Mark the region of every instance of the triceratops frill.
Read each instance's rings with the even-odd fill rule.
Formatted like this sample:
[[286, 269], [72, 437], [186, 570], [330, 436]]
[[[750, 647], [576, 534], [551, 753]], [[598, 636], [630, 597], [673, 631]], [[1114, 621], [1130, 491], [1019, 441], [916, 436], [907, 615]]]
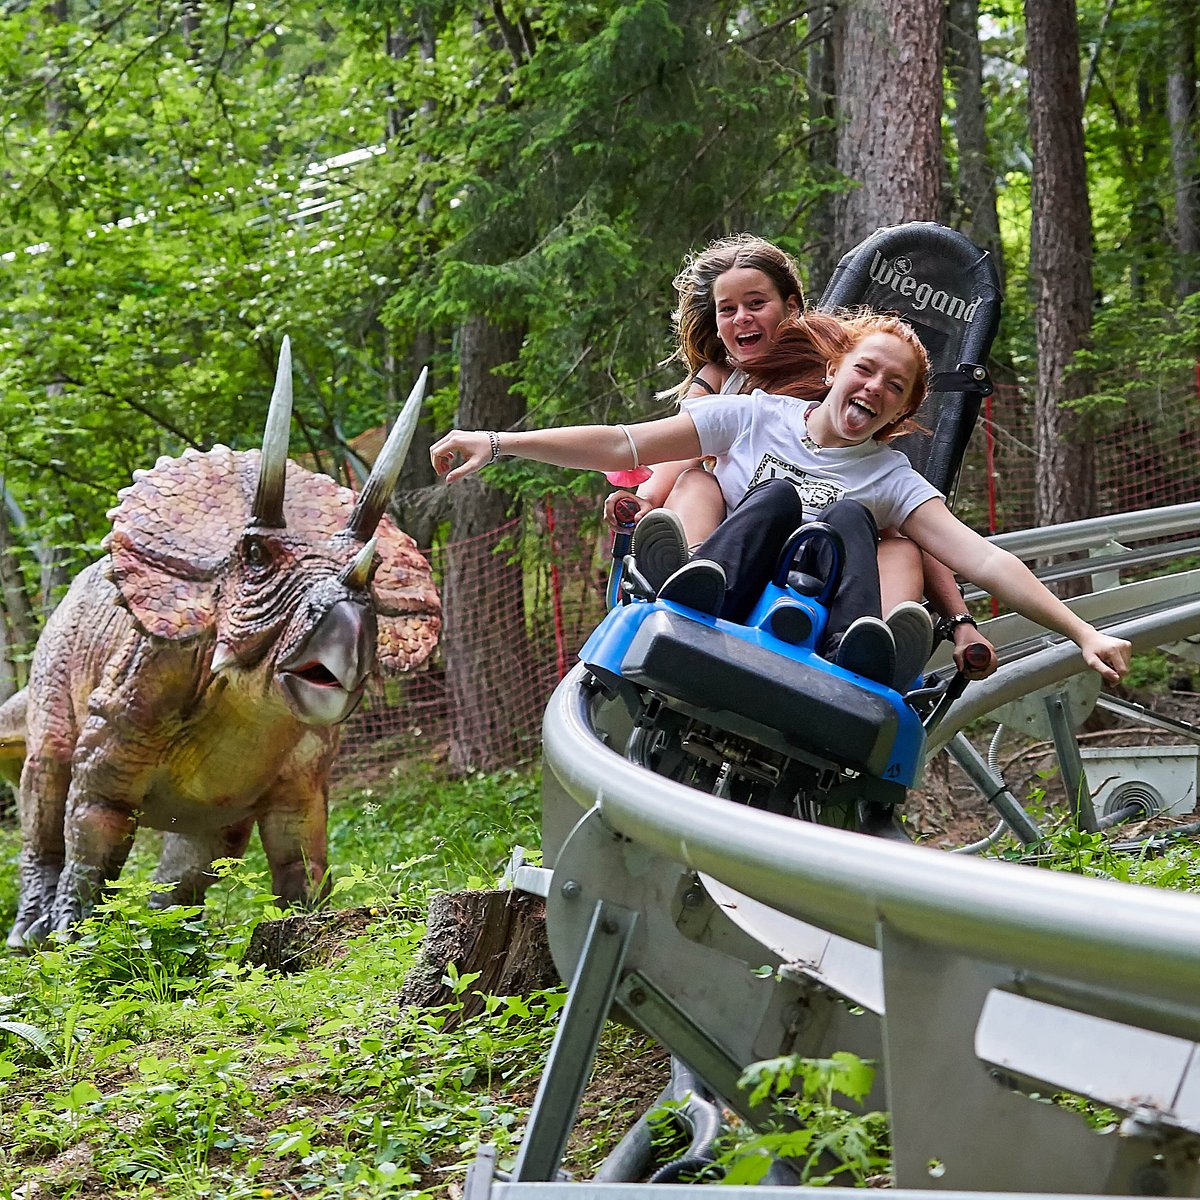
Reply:
[[440, 605], [427, 562], [384, 512], [418, 419], [425, 378], [423, 371], [360, 496], [287, 460], [291, 405], [290, 349], [285, 339], [261, 453], [222, 447], [160, 460], [121, 492], [105, 547], [109, 556], [82, 571], [48, 622], [35, 650], [26, 700], [26, 755], [18, 794], [22, 829], [20, 902], [8, 944], [17, 949], [76, 923], [123, 864], [139, 823], [166, 831], [157, 876], [165, 901], [196, 902], [211, 882], [213, 859], [241, 855], [257, 822], [276, 893], [287, 902], [308, 901], [320, 892], [326, 868], [327, 781], [338, 741], [337, 724], [352, 712], [372, 675], [413, 669], [433, 651], [440, 627]]

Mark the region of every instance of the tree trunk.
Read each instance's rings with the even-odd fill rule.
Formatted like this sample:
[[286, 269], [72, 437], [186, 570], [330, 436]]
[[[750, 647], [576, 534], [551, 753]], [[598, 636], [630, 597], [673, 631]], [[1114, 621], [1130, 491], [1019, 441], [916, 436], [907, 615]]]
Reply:
[[[69, 99], [62, 87], [58, 74], [59, 63], [57, 59], [52, 65], [52, 72], [46, 81], [44, 102], [47, 125], [52, 131], [63, 128], [67, 114]], [[69, 18], [68, 0], [49, 0], [43, 6], [44, 19], [48, 25], [63, 25]]]
[[[1128, 223], [1129, 230], [1125, 245], [1129, 258], [1129, 289], [1131, 298], [1136, 301], [1145, 300], [1148, 290], [1153, 288], [1154, 273], [1153, 264], [1167, 238], [1163, 223], [1160, 197], [1161, 179], [1156, 176], [1154, 184], [1150, 182], [1151, 168], [1147, 162], [1148, 157], [1157, 156], [1145, 139], [1140, 139], [1126, 151], [1125, 156], [1130, 168], [1127, 190], [1129, 208]], [[1162, 99], [1162, 87], [1152, 88], [1143, 75], [1136, 82], [1135, 93], [1137, 108], [1136, 127], [1142, 129], [1160, 127], [1161, 111], [1156, 102]]]
[[[439, 433], [434, 427], [432, 414], [425, 412], [417, 426], [409, 452], [399, 477], [390, 512], [398, 523], [416, 542], [419, 548], [426, 549], [432, 546], [437, 528], [446, 517], [450, 497], [433, 472], [428, 449]], [[399, 358], [391, 352], [391, 334], [385, 334], [387, 345], [384, 356], [384, 370], [392, 399], [388, 411], [397, 412], [415, 376], [423, 366], [433, 362], [438, 347], [433, 336], [425, 330], [416, 330], [411, 355]], [[428, 384], [429, 393], [439, 384], [432, 372]]]
[[[827, 180], [835, 176], [837, 144], [835, 132], [836, 108], [836, 38], [839, 25], [833, 5], [817, 3], [810, 9], [810, 43], [807, 54], [807, 86], [809, 99], [810, 157], [814, 173], [819, 180]], [[808, 256], [810, 277], [806, 289], [818, 297], [847, 246], [839, 244], [834, 197], [829, 193], [822, 193], [813, 204], [806, 223], [809, 236]]]
[[1076, 15], [1073, 0], [1025, 0], [1031, 141], [1033, 155], [1031, 269], [1035, 290], [1038, 366], [1035, 406], [1035, 447], [1037, 455], [1036, 517], [1039, 524], [1054, 524], [1094, 515], [1094, 459], [1089, 420], [1068, 408], [1070, 402], [1088, 392], [1088, 381], [1079, 373], [1065, 374], [1075, 352], [1087, 343], [1092, 321], [1092, 257], [1090, 241], [1090, 211], [1086, 183]]
[[41, 565], [39, 585], [41, 601], [41, 613], [43, 620], [51, 615], [69, 586], [71, 581], [66, 563], [67, 549], [62, 546], [52, 546], [47, 550]]
[[[446, 505], [438, 502], [445, 496], [429, 460], [428, 449], [437, 435], [431, 414], [426, 413], [418, 424], [408, 456], [399, 477], [393, 514], [422, 550], [432, 546], [436, 529], [446, 517]], [[397, 378], [398, 373], [406, 373], [411, 362], [414, 377], [421, 367], [432, 363], [444, 340], [424, 327], [414, 330], [410, 359], [404, 359], [393, 353], [393, 339], [390, 332], [385, 333], [384, 369], [389, 388], [395, 395], [390, 410], [399, 412], [399, 402], [407, 392], [407, 384]], [[413, 32], [406, 23], [405, 32], [389, 31], [385, 42], [388, 56], [398, 59], [407, 55], [414, 42], [419, 41], [421, 60], [432, 65], [436, 56], [437, 41], [427, 13], [422, 13]], [[385, 132], [389, 143], [403, 136], [411, 113], [393, 98], [387, 109]], [[424, 224], [428, 222], [432, 210], [431, 186], [425, 185], [417, 199], [417, 215]], [[430, 97], [421, 106], [422, 113], [432, 117], [437, 103]], [[431, 374], [429, 392], [438, 385]], [[420, 159], [427, 162], [429, 156], [422, 154]]]
[[962, 213], [959, 229], [977, 245], [990, 252], [1003, 286], [1003, 266], [994, 171], [989, 157], [983, 92], [982, 56], [979, 38], [979, 0], [949, 0], [946, 39], [948, 72], [954, 96], [954, 123], [958, 152], [958, 198]]
[[[527, 660], [522, 565], [504, 562], [497, 556], [494, 533], [508, 517], [509, 497], [486, 482], [486, 472], [454, 484], [451, 494], [452, 532], [442, 591], [444, 620], [442, 646], [452, 704], [449, 763], [456, 771], [487, 770], [513, 762], [525, 748], [524, 739], [533, 732], [519, 726], [520, 706], [513, 704], [513, 680], [527, 678], [523, 667]], [[460, 331], [459, 428], [507, 429], [518, 423], [525, 407], [496, 370], [517, 358], [523, 334], [477, 315], [465, 321]]]
[[1195, 292], [1200, 284], [1200, 205], [1198, 199], [1194, 122], [1196, 82], [1194, 25], [1198, 15], [1195, 0], [1175, 0], [1169, 9], [1170, 17], [1167, 27], [1170, 44], [1167, 84], [1167, 113], [1170, 131], [1171, 157], [1174, 188], [1176, 248], [1180, 257], [1176, 286], [1178, 296], [1182, 299]]
[[0, 702], [5, 701], [17, 691], [20, 685], [10, 643], [9, 621], [0, 601]]
[[841, 245], [848, 248], [878, 228], [914, 220], [937, 219], [942, 163], [940, 124], [943, 95], [941, 57], [944, 14], [943, 0], [857, 0], [845, 7], [837, 94], [840, 110], [837, 168], [858, 186], [839, 198], [839, 225]]
[[243, 963], [252, 966], [262, 966], [271, 972], [284, 975], [297, 973], [328, 964], [343, 956], [346, 941], [363, 933], [380, 917], [379, 909], [359, 908], [297, 913], [273, 920], [260, 922], [255, 928], [243, 956]]
[[3, 606], [7, 624], [9, 651], [14, 661], [18, 686], [23, 686], [28, 676], [28, 656], [32, 653], [37, 637], [36, 626], [13, 542], [11, 520], [6, 503], [0, 506], [0, 591], [3, 595]]

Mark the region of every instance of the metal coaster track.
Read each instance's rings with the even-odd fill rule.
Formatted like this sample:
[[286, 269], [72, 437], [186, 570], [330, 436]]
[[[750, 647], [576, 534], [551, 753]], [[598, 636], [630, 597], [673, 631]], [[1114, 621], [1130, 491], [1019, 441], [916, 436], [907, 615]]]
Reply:
[[[486, 1147], [471, 1171], [464, 1200], [639, 1198], [671, 1184], [560, 1181], [559, 1165], [603, 1022], [612, 1007], [670, 1049], [728, 1106], [752, 1122], [763, 1119], [737, 1082], [752, 1061], [789, 1053], [818, 1058], [845, 1049], [880, 1063], [875, 1092], [864, 1105], [891, 1113], [896, 1193], [1200, 1195], [1200, 898], [891, 843], [734, 805], [643, 770], [609, 747], [582, 669], [576, 668], [553, 695], [544, 719], [544, 868], [518, 867], [514, 884], [546, 895], [551, 952], [572, 989], [512, 1176], [500, 1179]], [[1004, 634], [1001, 671], [967, 690], [939, 727], [931, 752], [955, 738], [965, 724], [1032, 693], [1044, 692], [1047, 709], [1082, 665], [1078, 650], [1006, 616], [988, 626]], [[1200, 575], [1185, 561], [1174, 573], [1077, 597], [1072, 605], [1142, 651], [1200, 635]], [[1176, 537], [1200, 527], [1200, 504], [1006, 536], [1007, 547], [1024, 557], [1117, 543], [1114, 559], [1084, 560], [1080, 573], [1111, 574], [1127, 541]], [[1061, 1091], [1119, 1112], [1117, 1129], [1094, 1132], [1077, 1113], [1038, 1100]], [[1074, 736], [1061, 720], [1055, 734], [1068, 756]]]

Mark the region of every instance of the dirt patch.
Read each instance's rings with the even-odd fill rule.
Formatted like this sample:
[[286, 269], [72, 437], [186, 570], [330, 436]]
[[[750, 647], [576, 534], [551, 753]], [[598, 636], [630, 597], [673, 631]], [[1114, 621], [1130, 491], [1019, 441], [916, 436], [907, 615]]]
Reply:
[[[998, 824], [998, 815], [949, 755], [941, 753], [928, 765], [921, 787], [911, 790], [904, 814], [909, 827], [921, 839], [941, 849], [965, 845], [987, 836]], [[996, 754], [997, 764], [1010, 791], [1024, 806], [1044, 793], [1041, 803], [1051, 819], [1064, 818], [1069, 810], [1067, 797], [1060, 778], [1053, 744], [1004, 730]], [[1077, 734], [1080, 746], [1162, 746], [1187, 744], [1187, 737], [1096, 709]], [[1150, 714], [1200, 727], [1200, 692], [1170, 691], [1160, 694], [1120, 693], [1123, 698], [1141, 706]], [[1179, 816], [1162, 816], [1118, 827], [1122, 838], [1174, 827], [1197, 819], [1195, 812]], [[969, 739], [986, 760], [996, 725], [982, 722], [979, 729], [969, 734]]]

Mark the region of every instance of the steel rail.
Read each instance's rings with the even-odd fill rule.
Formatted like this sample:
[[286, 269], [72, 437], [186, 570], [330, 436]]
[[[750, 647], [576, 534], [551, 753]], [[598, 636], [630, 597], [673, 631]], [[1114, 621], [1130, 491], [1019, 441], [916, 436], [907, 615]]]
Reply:
[[[1200, 501], [1093, 518], [1035, 529], [1029, 529], [991, 535], [988, 540], [1021, 557], [1035, 558], [1101, 547], [1111, 542], [1134, 541], [1173, 534], [1200, 528]], [[1089, 561], [1097, 571], [1102, 568], [1103, 558]]]
[[[932, 756], [966, 725], [1007, 703], [1065, 680], [1088, 669], [1077, 646], [1068, 640], [1063, 641], [1017, 659], [999, 668], [992, 677], [972, 684], [953, 705], [931, 735], [926, 750], [926, 757]], [[1200, 599], [1189, 601], [1174, 601], [1160, 608], [1127, 620], [1104, 621], [1105, 633], [1130, 640], [1135, 653], [1144, 652], [1200, 632]]]
[[583, 667], [577, 667], [560, 683], [546, 710], [543, 731], [546, 765], [581, 808], [598, 805], [602, 818], [615, 832], [674, 861], [707, 874], [769, 906], [872, 947], [881, 925], [957, 954], [1016, 965], [1088, 987], [1121, 988], [1189, 1010], [1200, 987], [1200, 900], [1194, 896], [1045, 871], [1007, 863], [955, 858], [934, 851], [893, 844], [738, 806], [644, 771], [601, 743], [591, 728]]

